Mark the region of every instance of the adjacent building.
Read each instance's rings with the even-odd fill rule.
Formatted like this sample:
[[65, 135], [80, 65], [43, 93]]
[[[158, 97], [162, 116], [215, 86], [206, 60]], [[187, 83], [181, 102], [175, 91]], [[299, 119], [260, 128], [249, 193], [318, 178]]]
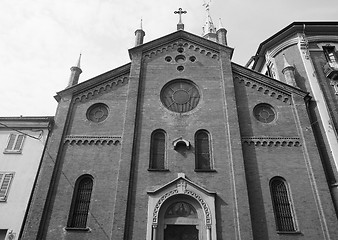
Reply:
[[10, 239], [11, 240], [18, 239], [25, 219], [31, 196], [39, 170], [42, 156], [45, 151], [45, 147], [53, 122], [53, 117], [0, 117], [0, 146], [1, 150], [0, 161], [0, 240]]
[[318, 147], [328, 183], [336, 209], [338, 211], [338, 140], [337, 136], [338, 118], [338, 28], [338, 22], [294, 22], [260, 44], [256, 54], [252, 59], [251, 65], [253, 69], [280, 81], [310, 93], [311, 99], [308, 103], [308, 110], [312, 128], [316, 137], [317, 147]]

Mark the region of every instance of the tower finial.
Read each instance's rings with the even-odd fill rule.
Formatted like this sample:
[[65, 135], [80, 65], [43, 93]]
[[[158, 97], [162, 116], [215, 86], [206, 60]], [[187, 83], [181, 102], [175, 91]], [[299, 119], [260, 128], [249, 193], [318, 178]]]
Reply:
[[284, 69], [283, 67], [282, 72], [284, 75], [286, 83], [292, 86], [297, 87], [295, 76], [295, 68], [291, 65], [288, 62], [285, 56], [285, 54], [283, 54], [284, 65]]
[[80, 53], [76, 67], [80, 68], [80, 65], [82, 53]]
[[135, 31], [135, 47], [140, 45], [143, 44], [144, 36], [145, 36], [145, 32], [143, 30], [143, 19], [141, 18], [140, 24], [140, 28]]
[[77, 84], [78, 84], [80, 73], [81, 75], [82, 71], [80, 67], [81, 55], [82, 55], [81, 52], [77, 62], [76, 66], [73, 66], [69, 69], [71, 70], [71, 74], [68, 85], [67, 87], [71, 87]]
[[184, 30], [184, 24], [182, 23], [182, 19], [181, 15], [184, 14], [188, 13], [186, 12], [188, 11], [183, 11], [182, 8], [179, 8], [178, 11], [174, 11], [174, 14], [179, 14], [179, 23], [177, 25], [177, 30]]
[[207, 38], [208, 39], [214, 41], [216, 41], [216, 29], [213, 22], [211, 17], [210, 14], [210, 4], [211, 0], [204, 0], [204, 2], [203, 6], [205, 7], [206, 11], [206, 19], [205, 23], [203, 27], [203, 37]]
[[222, 22], [221, 18], [219, 18], [219, 24], [218, 29], [223, 29], [224, 28]]

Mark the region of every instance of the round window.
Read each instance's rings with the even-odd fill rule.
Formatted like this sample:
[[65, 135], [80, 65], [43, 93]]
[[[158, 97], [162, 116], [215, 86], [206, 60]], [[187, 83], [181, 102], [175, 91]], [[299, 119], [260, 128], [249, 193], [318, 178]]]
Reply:
[[87, 114], [88, 121], [89, 120], [93, 122], [101, 122], [105, 120], [107, 118], [108, 114], [108, 106], [102, 103], [98, 103], [93, 105], [88, 109]]
[[165, 107], [172, 111], [182, 113], [187, 112], [195, 108], [199, 102], [200, 96], [199, 92], [195, 84], [190, 81], [182, 79], [178, 79], [180, 80], [175, 80], [168, 83], [164, 86], [161, 92], [161, 100]]
[[274, 120], [276, 115], [275, 112], [274, 108], [271, 105], [263, 103], [261, 104], [256, 105], [253, 111], [254, 115], [257, 120], [265, 123], [269, 123], [273, 121]]

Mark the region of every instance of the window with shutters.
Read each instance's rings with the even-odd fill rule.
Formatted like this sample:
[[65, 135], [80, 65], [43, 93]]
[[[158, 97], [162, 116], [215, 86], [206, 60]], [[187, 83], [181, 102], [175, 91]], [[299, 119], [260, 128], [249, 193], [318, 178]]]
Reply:
[[3, 202], [7, 201], [9, 190], [14, 174], [13, 172], [7, 173], [9, 172], [0, 172], [0, 201]]
[[210, 147], [210, 140], [209, 133], [205, 130], [200, 130], [196, 132], [195, 137], [195, 162], [196, 160], [195, 166], [195, 170], [200, 171], [207, 171], [212, 170], [211, 154]]
[[297, 231], [295, 219], [291, 199], [286, 181], [280, 177], [273, 177], [270, 182], [270, 188], [273, 207], [275, 216], [276, 226], [276, 230], [279, 232], [295, 232]]
[[8, 142], [6, 147], [4, 151], [4, 153], [21, 153], [24, 140], [25, 136], [26, 135], [20, 134], [15, 134], [11, 133], [9, 136]]
[[93, 187], [93, 180], [92, 176], [88, 175], [84, 175], [80, 177], [79, 177], [75, 185], [70, 213], [68, 223], [67, 229], [71, 228], [78, 229], [88, 229], [87, 226], [87, 219], [88, 217], [91, 198], [92, 191]]
[[161, 130], [156, 130], [152, 133], [151, 137], [150, 156], [150, 161], [149, 170], [166, 170], [165, 162], [166, 142], [165, 140], [166, 136], [165, 131]]

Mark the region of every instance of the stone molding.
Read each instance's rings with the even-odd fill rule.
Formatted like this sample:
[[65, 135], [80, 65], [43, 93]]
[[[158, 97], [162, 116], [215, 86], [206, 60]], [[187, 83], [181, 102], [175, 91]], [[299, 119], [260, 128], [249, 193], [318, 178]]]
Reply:
[[74, 100], [75, 103], [81, 102], [85, 100], [87, 100], [103, 92], [105, 92], [111, 89], [115, 86], [117, 86], [126, 82], [128, 82], [129, 78], [129, 74], [128, 74], [115, 78], [110, 79], [107, 81], [88, 90], [75, 95]]
[[116, 145], [121, 144], [121, 141], [122, 137], [120, 136], [89, 136], [71, 135], [67, 135], [64, 141], [65, 144], [75, 145], [73, 144], [80, 145]]
[[157, 202], [153, 211], [153, 216], [152, 220], [153, 226], [158, 224], [158, 215], [161, 207], [164, 202], [170, 197], [175, 195], [182, 194], [188, 195], [194, 198], [201, 206], [203, 210], [205, 218], [205, 222], [207, 227], [211, 225], [212, 223], [211, 215], [210, 210], [207, 204], [203, 199], [203, 198], [196, 193], [190, 190], [186, 189], [185, 188], [183, 192], [178, 189], [182, 187], [180, 185], [186, 184], [184, 180], [181, 180], [179, 185], [178, 185], [176, 189], [171, 190], [162, 195], [160, 199]]
[[240, 82], [238, 83], [243, 84], [247, 87], [249, 87], [253, 89], [256, 89], [257, 91], [281, 101], [287, 104], [291, 105], [291, 97], [290, 95], [266, 85], [263, 83], [259, 83], [256, 81], [255, 80], [240, 76], [236, 75], [234, 75], [234, 80]]
[[260, 146], [273, 147], [271, 146], [280, 147], [286, 147], [284, 146], [293, 147], [298, 147], [302, 146], [299, 137], [243, 137], [242, 139], [242, 143], [251, 146]]
[[166, 52], [175, 48], [176, 47], [180, 47], [187, 48], [194, 51], [204, 55], [213, 59], [219, 59], [219, 55], [218, 52], [200, 46], [196, 44], [181, 40], [180, 40], [173, 42], [166, 45], [163, 45], [156, 49], [151, 50], [147, 52], [145, 52], [144, 57], [149, 59], [157, 55], [157, 54]]
[[[300, 40], [300, 36], [298, 34], [298, 36], [291, 38], [286, 41], [285, 41], [273, 48], [269, 51], [267, 51], [267, 53], [269, 56], [274, 58], [278, 53], [290, 46], [295, 45], [299, 43], [299, 41], [303, 41], [303, 39]], [[308, 43], [317, 42], [338, 42], [338, 37], [336, 36], [330, 35], [310, 36], [306, 36], [302, 34], [300, 34], [302, 39], [306, 37], [306, 42], [303, 42], [303, 43], [302, 47], [305, 48], [307, 47]]]

